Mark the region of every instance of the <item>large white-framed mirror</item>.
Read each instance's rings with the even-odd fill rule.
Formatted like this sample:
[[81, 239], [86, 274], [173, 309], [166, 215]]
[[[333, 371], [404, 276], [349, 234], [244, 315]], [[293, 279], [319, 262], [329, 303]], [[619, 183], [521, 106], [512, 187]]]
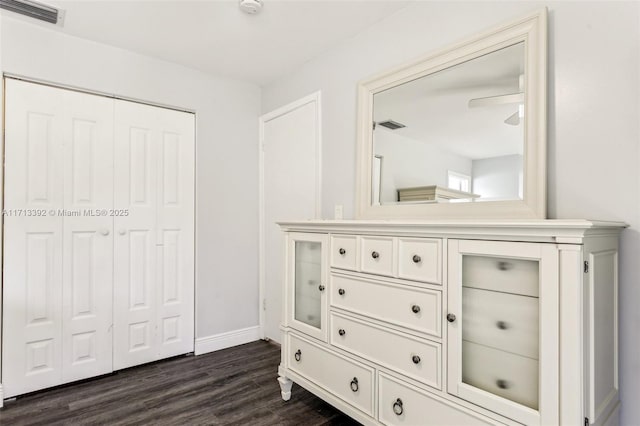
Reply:
[[357, 203], [357, 219], [521, 219], [546, 217], [546, 120], [547, 12], [543, 9], [534, 13], [474, 36], [433, 53], [426, 57], [365, 80], [359, 84]]

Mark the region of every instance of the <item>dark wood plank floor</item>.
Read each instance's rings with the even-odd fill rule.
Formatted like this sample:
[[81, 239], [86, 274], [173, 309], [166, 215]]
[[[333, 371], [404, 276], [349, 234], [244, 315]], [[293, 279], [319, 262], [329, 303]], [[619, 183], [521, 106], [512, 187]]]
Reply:
[[277, 380], [277, 368], [280, 358], [278, 345], [259, 341], [204, 355], [180, 357], [130, 369], [82, 382], [30, 394], [5, 403], [5, 407], [0, 410], [0, 425], [260, 425], [287, 425], [306, 426], [335, 425], [359, 425], [355, 421], [298, 386], [294, 384], [291, 401], [282, 401]]

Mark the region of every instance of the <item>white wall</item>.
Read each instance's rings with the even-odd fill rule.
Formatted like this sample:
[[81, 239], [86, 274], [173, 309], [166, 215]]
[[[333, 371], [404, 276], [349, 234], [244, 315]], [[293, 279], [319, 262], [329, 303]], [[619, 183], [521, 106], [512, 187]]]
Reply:
[[374, 154], [382, 156], [381, 191], [380, 202], [398, 202], [397, 190], [403, 188], [433, 185], [448, 187], [448, 170], [464, 174], [471, 175], [472, 163], [470, 159], [459, 156], [443, 150], [432, 144], [405, 137], [390, 130], [382, 128], [377, 128], [374, 133]]
[[260, 112], [260, 89], [254, 85], [216, 78], [198, 71], [105, 45], [70, 36], [35, 25], [3, 16], [2, 20], [1, 55], [3, 71], [31, 77], [163, 104], [196, 110], [197, 157], [196, 284], [196, 336], [202, 337], [258, 325], [257, 244], [258, 202], [257, 179], [257, 118]]
[[481, 195], [481, 199], [516, 199], [520, 197], [522, 193], [520, 184], [521, 182], [523, 163], [523, 156], [518, 154], [474, 160], [472, 163], [472, 192]]
[[553, 218], [592, 218], [627, 221], [631, 226], [622, 237], [620, 305], [622, 422], [626, 425], [636, 424], [640, 414], [640, 340], [640, 311], [637, 307], [640, 297], [640, 233], [640, 174], [638, 145], [640, 138], [640, 80], [639, 75], [640, 35], [639, 30], [640, 4], [633, 2], [415, 2], [318, 58], [307, 63], [296, 72], [269, 86], [263, 91], [262, 110], [266, 112], [317, 90], [323, 91], [323, 218], [331, 218], [334, 204], [344, 204], [345, 217], [353, 217], [355, 194], [356, 111], [356, 85], [359, 80], [504, 21], [546, 5], [549, 9], [549, 44], [548, 217]]

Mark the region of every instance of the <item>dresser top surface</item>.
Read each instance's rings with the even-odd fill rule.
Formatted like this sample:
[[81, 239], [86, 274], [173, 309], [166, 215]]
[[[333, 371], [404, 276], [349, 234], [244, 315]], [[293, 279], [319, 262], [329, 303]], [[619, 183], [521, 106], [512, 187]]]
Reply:
[[513, 239], [524, 240], [575, 243], [580, 243], [582, 238], [589, 236], [608, 235], [616, 235], [628, 225], [622, 222], [578, 219], [548, 219], [546, 220], [424, 220], [401, 221], [397, 220], [319, 220], [285, 221], [278, 223], [284, 231], [317, 232], [331, 233], [388, 234], [427, 236], [442, 236], [480, 238]]

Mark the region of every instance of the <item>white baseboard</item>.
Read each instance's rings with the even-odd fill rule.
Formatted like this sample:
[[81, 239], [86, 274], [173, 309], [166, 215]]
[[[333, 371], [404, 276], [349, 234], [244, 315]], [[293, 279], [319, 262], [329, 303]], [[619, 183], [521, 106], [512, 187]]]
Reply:
[[227, 348], [255, 341], [260, 340], [260, 327], [257, 326], [241, 329], [210, 336], [198, 338], [195, 341], [195, 355], [199, 355]]

